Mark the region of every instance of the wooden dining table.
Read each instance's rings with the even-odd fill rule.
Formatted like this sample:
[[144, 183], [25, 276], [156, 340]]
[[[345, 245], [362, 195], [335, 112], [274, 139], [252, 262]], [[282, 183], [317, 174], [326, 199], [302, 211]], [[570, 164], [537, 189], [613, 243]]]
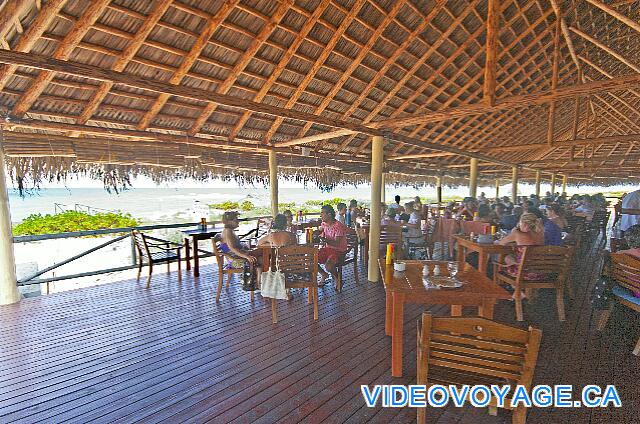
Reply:
[[456, 279], [463, 284], [461, 288], [449, 289], [427, 288], [423, 281], [423, 267], [427, 265], [431, 266], [438, 264], [441, 270], [441, 275], [448, 275], [446, 261], [423, 261], [411, 260], [403, 261], [406, 265], [406, 270], [402, 272], [395, 272], [393, 264], [386, 264], [384, 259], [379, 259], [379, 265], [385, 289], [386, 299], [385, 334], [391, 336], [392, 340], [391, 362], [392, 376], [397, 377], [402, 377], [403, 340], [404, 328], [404, 304], [409, 303], [430, 305], [438, 304], [451, 306], [451, 315], [456, 316], [462, 315], [462, 306], [473, 306], [478, 308], [478, 315], [492, 320], [495, 302], [500, 299], [508, 299], [512, 296], [503, 288], [495, 284], [490, 279], [468, 264], [460, 267]]
[[[454, 235], [453, 238], [456, 243], [457, 241], [457, 260], [461, 267], [465, 262], [465, 257], [471, 252], [477, 252], [479, 256], [478, 259], [478, 271], [483, 275], [487, 275], [487, 269], [489, 257], [492, 254], [496, 254], [502, 256], [506, 255], [512, 252], [512, 248], [508, 246], [504, 246], [492, 243], [480, 243], [476, 240], [469, 237], [469, 235]], [[504, 262], [501, 259], [500, 262]]]
[[[199, 277], [199, 260], [198, 241], [210, 239], [221, 233], [222, 229], [218, 228], [208, 227], [204, 229], [199, 228], [181, 231], [185, 237], [185, 250], [187, 270], [191, 269], [190, 260], [190, 243], [193, 250], [193, 271], [194, 277]], [[189, 238], [191, 238], [191, 243], [189, 242]]]

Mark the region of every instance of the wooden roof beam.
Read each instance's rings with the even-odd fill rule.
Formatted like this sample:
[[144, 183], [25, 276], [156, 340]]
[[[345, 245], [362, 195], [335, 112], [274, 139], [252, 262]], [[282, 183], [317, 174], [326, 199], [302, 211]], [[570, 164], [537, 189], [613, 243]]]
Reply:
[[577, 57], [567, 24], [564, 20], [562, 12], [559, 5], [558, 0], [550, 0], [553, 9], [555, 13], [557, 18], [560, 22], [562, 33], [570, 53], [572, 59], [578, 70], [582, 69], [581, 68], [580, 63]]
[[[254, 101], [259, 102], [263, 100], [295, 54], [298, 48], [305, 40], [307, 36], [326, 9], [330, 5], [330, 0], [323, 0], [316, 7], [312, 15], [307, 18], [305, 23], [299, 31], [294, 40], [284, 53], [267, 80], [262, 86], [260, 90], [255, 96]], [[229, 136], [230, 140], [235, 139], [251, 115], [250, 111], [244, 111], [242, 115], [231, 131]]]
[[[36, 42], [50, 25], [65, 4], [67, 0], [51, 0], [46, 2], [29, 26], [26, 32], [23, 33], [13, 48], [13, 51], [20, 52], [29, 52]], [[10, 62], [6, 62], [0, 68], [0, 91], [4, 88], [11, 77], [19, 66]]]
[[[66, 35], [53, 54], [53, 58], [60, 60], [67, 60], [89, 30], [95, 23], [112, 0], [96, 0], [89, 3], [89, 4], [70, 31]], [[23, 94], [13, 108], [13, 114], [19, 117], [23, 116], [31, 107], [49, 83], [53, 80], [55, 73], [48, 71], [42, 71]]]
[[[244, 53], [240, 56], [224, 82], [216, 88], [216, 92], [226, 95], [241, 73], [245, 68], [259, 49], [275, 29], [280, 21], [288, 11], [294, 0], [283, 0], [280, 4], [269, 20], [265, 23], [260, 31], [255, 37]], [[192, 136], [199, 132], [218, 105], [215, 103], [208, 103], [187, 133]]]
[[[200, 55], [201, 52], [220, 25], [227, 17], [231, 12], [239, 0], [226, 0], [214, 15], [210, 16], [205, 26], [201, 31], [199, 36], [187, 54], [183, 59], [180, 65], [168, 82], [167, 84], [178, 85], [189, 71]], [[147, 128], [168, 100], [170, 95], [166, 93], [160, 93], [157, 99], [149, 109], [149, 110], [137, 125], [138, 130], [143, 130]], [[183, 6], [176, 3], [172, 3], [174, 7]]]
[[596, 46], [605, 51], [635, 71], [635, 72], [640, 73], [640, 67], [613, 50], [609, 47], [605, 45], [593, 37], [574, 27], [569, 28], [575, 33]]
[[23, 12], [28, 3], [23, 0], [7, 0], [0, 11], [0, 38], [4, 37], [10, 29], [16, 20], [19, 21], [20, 16]]
[[[119, 72], [124, 70], [128, 63], [132, 60], [151, 32], [172, 3], [172, 0], [163, 0], [156, 4], [151, 14], [146, 18], [133, 38], [128, 44], [110, 68], [114, 71]], [[85, 124], [93, 115], [113, 86], [113, 82], [109, 81], [102, 82], [89, 101], [87, 105], [82, 111], [75, 123]]]
[[587, 2], [600, 9], [615, 18], [624, 23], [638, 32], [640, 32], [640, 23], [635, 21], [623, 14], [614, 9], [610, 6], [605, 4], [598, 0], [584, 0]]

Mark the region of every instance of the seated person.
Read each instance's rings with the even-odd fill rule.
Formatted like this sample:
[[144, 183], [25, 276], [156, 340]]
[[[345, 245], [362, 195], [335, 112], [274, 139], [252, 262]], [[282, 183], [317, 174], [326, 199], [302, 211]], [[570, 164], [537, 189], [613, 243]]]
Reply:
[[[506, 271], [510, 276], [517, 276], [519, 265], [522, 259], [523, 252], [522, 247], [527, 246], [533, 246], [537, 245], [542, 246], [544, 243], [544, 227], [542, 221], [534, 213], [524, 213], [521, 216], [517, 227], [508, 235], [500, 240], [496, 240], [496, 244], [504, 245], [515, 244], [515, 255], [508, 255], [505, 257]], [[531, 272], [525, 275], [525, 279], [533, 280], [543, 278], [540, 274]]]
[[389, 209], [395, 210], [400, 208], [400, 201], [401, 199], [399, 195], [396, 195], [394, 198], [394, 203], [392, 203], [388, 206], [388, 210]]
[[500, 220], [499, 224], [502, 229], [509, 231], [513, 230], [516, 227], [522, 213], [522, 207], [516, 206], [512, 208], [512, 213], [504, 215]]
[[550, 205], [546, 209], [547, 218], [560, 228], [560, 230], [564, 230], [567, 226], [567, 222], [564, 216], [564, 212], [561, 206], [555, 203]]
[[408, 230], [404, 235], [410, 244], [424, 244], [424, 237], [422, 233], [421, 220], [421, 205], [417, 205], [413, 202], [405, 203], [405, 210], [411, 213], [405, 213], [401, 220], [402, 223], [407, 226]]
[[337, 204], [336, 209], [337, 207], [337, 214], [336, 219], [340, 222], [346, 225], [346, 220], [347, 208], [346, 204], [341, 202]]
[[335, 219], [335, 211], [331, 205], [324, 205], [321, 209], [321, 230], [320, 239], [325, 245], [319, 249], [318, 256], [318, 263], [325, 265], [326, 271], [319, 267], [319, 271], [321, 279], [319, 286], [323, 286], [330, 273], [333, 280], [337, 282], [336, 265], [340, 259], [348, 250], [348, 241], [346, 236], [350, 230], [343, 224]]
[[287, 230], [287, 217], [283, 214], [278, 214], [273, 220], [270, 233], [262, 237], [257, 244], [259, 246], [265, 246], [269, 245], [273, 247], [282, 247], [292, 245], [297, 245], [297, 239], [295, 234]]
[[293, 217], [292, 212], [288, 209], [283, 212], [283, 214], [286, 219], [286, 230], [292, 232], [293, 232]]
[[395, 209], [386, 209], [386, 214], [382, 217], [381, 221], [381, 225], [389, 225], [396, 224], [396, 223], [395, 219], [396, 215]]
[[475, 222], [476, 221], [493, 224], [493, 222], [490, 215], [491, 215], [491, 209], [489, 205], [483, 203], [479, 205], [477, 212], [477, 216], [473, 218]]
[[[261, 271], [259, 261], [262, 257], [262, 253], [260, 249], [251, 250], [243, 248], [239, 239], [235, 232], [239, 225], [238, 215], [238, 211], [228, 211], [223, 214], [222, 219], [224, 229], [221, 235], [221, 239], [220, 250], [225, 253], [235, 256], [237, 259], [232, 260], [232, 267], [237, 268], [241, 268], [247, 261], [254, 276], [254, 269], [257, 275], [257, 281], [260, 280]], [[251, 282], [243, 281], [243, 290], [252, 291], [256, 290], [256, 282], [253, 278]]]

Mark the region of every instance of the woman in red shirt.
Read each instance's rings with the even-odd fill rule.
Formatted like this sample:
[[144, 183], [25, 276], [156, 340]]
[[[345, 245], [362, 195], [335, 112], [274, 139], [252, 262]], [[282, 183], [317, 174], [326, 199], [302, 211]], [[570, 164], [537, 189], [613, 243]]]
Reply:
[[320, 239], [325, 245], [319, 249], [318, 258], [319, 264], [324, 264], [326, 271], [321, 268], [319, 270], [321, 280], [318, 286], [323, 286], [330, 273], [333, 280], [337, 281], [336, 265], [339, 261], [341, 256], [347, 252], [348, 248], [347, 234], [349, 230], [347, 226], [335, 219], [336, 213], [332, 206], [328, 205], [324, 205], [321, 210], [321, 226], [322, 230]]

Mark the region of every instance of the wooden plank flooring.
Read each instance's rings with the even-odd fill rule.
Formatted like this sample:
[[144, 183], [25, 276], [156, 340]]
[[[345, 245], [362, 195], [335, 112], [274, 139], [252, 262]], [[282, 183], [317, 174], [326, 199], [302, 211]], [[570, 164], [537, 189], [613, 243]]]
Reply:
[[[223, 292], [220, 304], [214, 303], [215, 274], [212, 266], [206, 266], [199, 280], [185, 275], [179, 284], [176, 274], [157, 273], [149, 290], [143, 282], [125, 281], [25, 300], [18, 304], [0, 307], [0, 422], [49, 423], [75, 422], [110, 423], [146, 422], [325, 423], [414, 423], [415, 409], [366, 408], [360, 393], [360, 384], [409, 384], [415, 381], [415, 351], [416, 321], [424, 308], [414, 306], [406, 308], [404, 378], [390, 376], [390, 339], [384, 335], [384, 292], [381, 286], [368, 283], [355, 284], [352, 275], [348, 275], [341, 295], [328, 286], [320, 290], [320, 319], [315, 323], [304, 293], [297, 292], [292, 302], [279, 301], [279, 324], [271, 324], [270, 304], [257, 296], [252, 303], [237, 282]], [[640, 333], [638, 317], [622, 308], [613, 314], [609, 327], [602, 334], [594, 333], [589, 297], [596, 266], [596, 245], [582, 253], [573, 277], [577, 296], [567, 302], [567, 322], [558, 323], [552, 293], [542, 293], [534, 304], [525, 304], [525, 324], [543, 329], [543, 341], [535, 377], [536, 384], [616, 385], [623, 401], [622, 409], [533, 409], [528, 415], [528, 423], [640, 423], [640, 359], [630, 353]], [[428, 409], [428, 423], [509, 423], [512, 415], [501, 410], [496, 418], [480, 408]], [[514, 304], [504, 301], [496, 307], [496, 320], [514, 324]], [[427, 308], [434, 314], [448, 314], [448, 307]]]

